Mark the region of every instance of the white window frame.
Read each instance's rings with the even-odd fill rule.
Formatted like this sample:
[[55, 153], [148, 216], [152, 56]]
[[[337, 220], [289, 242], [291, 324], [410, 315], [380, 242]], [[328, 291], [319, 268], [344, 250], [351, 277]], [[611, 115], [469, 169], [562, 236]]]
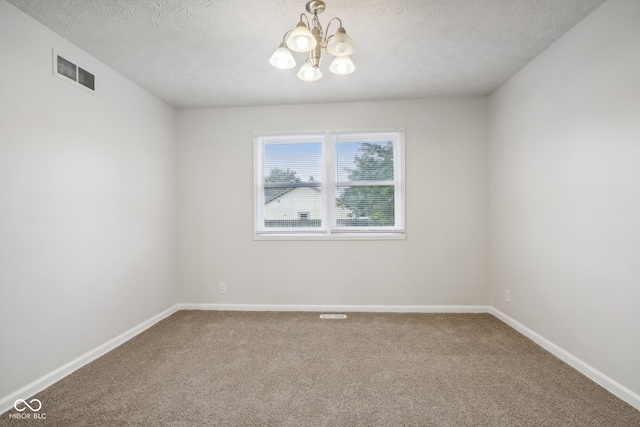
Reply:
[[[406, 239], [405, 220], [405, 166], [404, 149], [405, 145], [403, 128], [364, 130], [337, 130], [291, 133], [254, 133], [254, 240], [391, 240]], [[305, 228], [301, 227], [270, 229], [264, 227], [264, 176], [263, 167], [264, 145], [271, 143], [303, 143], [306, 142], [322, 142], [322, 152], [323, 176], [321, 182], [321, 193], [323, 198], [322, 227]], [[336, 227], [335, 210], [336, 186], [371, 185], [394, 185], [395, 210], [394, 215], [395, 223], [394, 227]], [[393, 141], [394, 157], [394, 181], [376, 181], [372, 182], [362, 181], [336, 182], [335, 144], [340, 141]]]

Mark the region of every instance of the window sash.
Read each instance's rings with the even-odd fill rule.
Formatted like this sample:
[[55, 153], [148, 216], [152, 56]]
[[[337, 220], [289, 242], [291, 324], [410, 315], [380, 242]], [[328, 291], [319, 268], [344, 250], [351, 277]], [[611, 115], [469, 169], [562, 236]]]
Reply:
[[[254, 204], [254, 235], [321, 235], [358, 235], [395, 233], [404, 235], [404, 129], [394, 129], [393, 130], [352, 132], [331, 131], [297, 134], [270, 134], [258, 133], [254, 134]], [[321, 142], [322, 179], [314, 182], [264, 183], [267, 173], [264, 169], [265, 146], [269, 144], [297, 144], [307, 142]], [[366, 186], [394, 186], [394, 226], [371, 226], [338, 224], [337, 211], [337, 198], [338, 189], [342, 188]], [[338, 181], [336, 143], [353, 142], [392, 142], [394, 180], [359, 180]], [[306, 227], [301, 223], [291, 227], [271, 227], [265, 225], [265, 188], [298, 188], [300, 187], [319, 188], [322, 199], [321, 203], [320, 226], [316, 226], [318, 220], [306, 219], [297, 221], [314, 221], [312, 227]], [[306, 208], [300, 208], [300, 211], [306, 212]]]
[[[282, 145], [291, 144], [295, 145], [307, 143], [321, 143], [321, 157], [320, 161], [323, 165], [326, 151], [324, 144], [324, 134], [320, 133], [304, 133], [306, 134], [272, 135], [254, 136], [257, 148], [254, 159], [255, 163], [254, 173], [256, 173], [256, 197], [255, 234], [274, 234], [290, 233], [294, 234], [305, 233], [324, 233], [326, 229], [326, 221], [322, 215], [320, 225], [320, 227], [312, 226], [306, 226], [296, 223], [296, 226], [289, 227], [285, 226], [269, 227], [265, 225], [265, 201], [264, 188], [315, 188], [323, 186], [321, 181], [308, 182], [286, 183], [266, 183], [264, 156], [265, 146], [271, 144], [275, 144]], [[310, 222], [307, 224], [315, 224], [315, 222]], [[323, 169], [322, 174], [326, 173]]]

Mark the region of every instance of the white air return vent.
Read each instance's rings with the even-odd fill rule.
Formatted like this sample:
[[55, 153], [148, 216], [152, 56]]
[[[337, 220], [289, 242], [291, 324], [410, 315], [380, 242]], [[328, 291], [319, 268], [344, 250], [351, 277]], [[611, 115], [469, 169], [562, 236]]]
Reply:
[[54, 62], [54, 75], [68, 82], [78, 85], [78, 86], [89, 90], [93, 92], [95, 91], [95, 75], [80, 67], [68, 59], [58, 54], [54, 50], [53, 54]]
[[320, 314], [320, 319], [346, 319], [348, 315], [344, 314]]

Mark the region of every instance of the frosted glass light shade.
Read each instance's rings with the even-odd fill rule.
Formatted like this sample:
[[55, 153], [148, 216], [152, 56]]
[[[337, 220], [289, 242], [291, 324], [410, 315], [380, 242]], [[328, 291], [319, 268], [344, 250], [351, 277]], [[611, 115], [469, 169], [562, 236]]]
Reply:
[[347, 56], [340, 56], [335, 58], [330, 66], [330, 71], [335, 74], [340, 75], [345, 75], [350, 74], [356, 69], [351, 59]]
[[301, 20], [296, 27], [292, 32], [288, 38], [286, 43], [288, 48], [295, 52], [309, 52], [316, 47], [317, 43], [315, 38], [311, 32]]
[[345, 29], [343, 27], [339, 27], [335, 35], [330, 38], [326, 47], [326, 51], [330, 54], [334, 56], [347, 56], [352, 54], [356, 50], [351, 39], [346, 33]]
[[322, 76], [320, 69], [312, 66], [312, 64], [308, 61], [306, 61], [299, 70], [297, 74], [298, 78], [304, 81], [315, 81], [319, 80]]
[[293, 69], [296, 65], [295, 59], [290, 51], [283, 42], [278, 49], [274, 52], [269, 61], [271, 65], [279, 69]]

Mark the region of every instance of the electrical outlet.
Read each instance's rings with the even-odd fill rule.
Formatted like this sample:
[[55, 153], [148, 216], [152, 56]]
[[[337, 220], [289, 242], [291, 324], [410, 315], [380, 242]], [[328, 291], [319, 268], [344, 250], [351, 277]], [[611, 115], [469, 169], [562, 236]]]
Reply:
[[220, 283], [219, 286], [219, 293], [222, 294], [226, 293], [226, 285], [224, 283]]
[[509, 290], [505, 290], [505, 292], [504, 297], [506, 302], [509, 303], [510, 303], [510, 292]]

